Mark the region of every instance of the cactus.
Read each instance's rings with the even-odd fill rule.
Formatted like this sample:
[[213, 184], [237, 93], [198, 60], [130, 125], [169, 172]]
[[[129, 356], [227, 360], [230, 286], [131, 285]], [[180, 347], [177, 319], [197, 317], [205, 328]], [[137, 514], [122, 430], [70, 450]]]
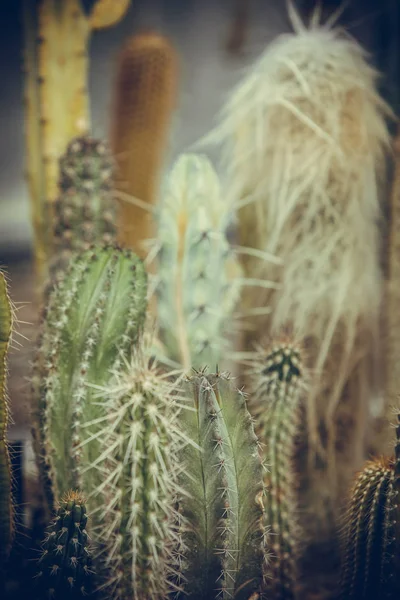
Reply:
[[115, 212], [115, 205], [112, 190], [113, 161], [107, 146], [104, 142], [85, 136], [71, 141], [60, 161], [60, 180], [59, 184], [60, 194], [55, 206], [55, 212], [56, 220], [54, 228], [54, 235], [55, 257], [50, 263], [50, 273], [65, 269], [72, 253], [86, 250], [93, 244], [102, 243], [108, 245], [116, 239]]
[[[131, 360], [126, 360], [124, 369], [115, 373], [115, 379], [99, 389], [104, 417], [93, 421], [85, 424], [88, 445], [92, 444], [93, 435], [102, 440], [101, 450], [92, 456], [92, 464], [81, 463], [83, 488], [89, 483], [86, 473], [93, 475], [88, 488], [88, 508], [93, 517], [93, 538], [102, 550], [98, 558], [104, 578], [101, 587], [106, 589], [107, 597], [124, 600], [158, 600], [166, 598], [172, 584], [173, 562], [172, 553], [176, 540], [176, 515], [174, 504], [177, 493], [177, 478], [181, 468], [177, 461], [178, 451], [187, 441], [176, 425], [181, 404], [176, 384], [161, 373], [151, 357], [149, 342], [141, 340], [133, 353]], [[97, 478], [96, 487], [90, 483]]]
[[39, 276], [43, 278], [46, 273], [46, 263], [51, 253], [52, 242], [51, 233], [52, 214], [51, 203], [56, 200], [59, 167], [58, 161], [71, 139], [89, 130], [89, 110], [87, 90], [88, 50], [90, 31], [114, 24], [124, 15], [129, 5], [129, 0], [99, 0], [87, 17], [79, 0], [29, 0], [24, 0], [24, 25], [25, 47], [24, 59], [26, 76], [25, 101], [26, 105], [26, 138], [29, 188], [31, 197], [36, 265]]
[[341, 586], [341, 599], [346, 600], [352, 600], [383, 599], [387, 597], [383, 591], [385, 586], [382, 575], [388, 549], [388, 533], [389, 497], [388, 493], [393, 470], [390, 462], [384, 458], [368, 462], [354, 483], [344, 528], [345, 534], [344, 559]]
[[239, 295], [240, 272], [226, 236], [226, 232], [231, 214], [228, 206], [221, 197], [218, 178], [207, 158], [190, 154], [180, 156], [169, 175], [158, 213], [158, 236], [159, 248], [157, 306], [161, 340], [164, 344], [166, 355], [186, 370], [206, 365], [214, 367], [222, 358], [227, 349], [227, 323], [232, 332], [233, 311]]
[[101, 385], [111, 377], [111, 371], [123, 363], [123, 357], [128, 356], [137, 340], [144, 323], [146, 304], [146, 275], [141, 261], [128, 250], [124, 251], [110, 247], [101, 249], [91, 249], [74, 257], [65, 275], [52, 292], [42, 328], [40, 344], [35, 363], [32, 383], [35, 402], [34, 419], [35, 425], [34, 430], [36, 451], [49, 508], [70, 488], [83, 488], [79, 469], [80, 461], [87, 464], [93, 461], [93, 457], [99, 455], [102, 445], [100, 440], [94, 439], [92, 444], [81, 447], [82, 423], [101, 416], [101, 408], [93, 399], [95, 395], [94, 385]]
[[10, 459], [7, 438], [7, 428], [9, 417], [9, 410], [7, 401], [6, 382], [6, 357], [12, 329], [13, 316], [11, 303], [8, 294], [6, 281], [3, 273], [0, 270], [0, 575], [3, 568], [5, 560], [9, 554], [13, 532], [13, 507], [11, 489], [11, 474]]
[[169, 40], [163, 36], [153, 32], [144, 32], [130, 38], [118, 58], [111, 138], [113, 153], [118, 163], [118, 187], [121, 197], [120, 242], [134, 250], [139, 256], [144, 257], [148, 250], [144, 242], [154, 237], [154, 227], [152, 211], [158, 190], [158, 181], [167, 139], [168, 129], [177, 91], [177, 56]]
[[265, 461], [269, 468], [267, 476], [266, 513], [271, 530], [271, 547], [272, 555], [269, 563], [267, 583], [274, 599], [288, 600], [294, 598], [294, 583], [297, 579], [295, 554], [298, 532], [299, 499], [296, 495], [299, 476], [295, 468], [296, 446], [301, 429], [303, 415], [306, 378], [301, 348], [289, 340], [276, 340], [267, 352], [260, 348], [259, 355], [252, 367], [255, 391], [253, 402], [253, 413], [256, 419], [258, 436], [262, 445]]
[[180, 413], [180, 423], [187, 436], [198, 444], [199, 448], [187, 444], [182, 452], [182, 463], [185, 469], [181, 476], [180, 484], [187, 494], [181, 498], [179, 509], [182, 520], [181, 545], [177, 553], [176, 560], [181, 576], [183, 591], [195, 600], [205, 600], [234, 598], [238, 600], [258, 597], [262, 585], [266, 557], [266, 532], [264, 527], [263, 482], [263, 471], [258, 441], [254, 431], [252, 418], [247, 410], [244, 394], [233, 387], [228, 375], [221, 373], [206, 376], [203, 370], [189, 378], [187, 395], [193, 398], [194, 411], [185, 410]]
[[69, 491], [61, 498], [54, 520], [48, 528], [42, 547], [42, 553], [38, 562], [37, 587], [41, 594], [40, 598], [47, 598], [56, 600], [82, 598], [90, 593], [92, 586], [92, 560], [88, 542], [88, 535], [86, 529], [88, 517], [86, 511], [85, 500], [79, 492]]

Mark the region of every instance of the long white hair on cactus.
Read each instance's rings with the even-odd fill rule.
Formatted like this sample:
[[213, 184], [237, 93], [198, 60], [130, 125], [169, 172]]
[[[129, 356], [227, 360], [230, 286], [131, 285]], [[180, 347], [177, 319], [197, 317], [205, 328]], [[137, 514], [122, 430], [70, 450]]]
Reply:
[[[275, 273], [282, 285], [279, 290], [265, 291], [264, 304], [272, 307], [271, 316], [261, 316], [254, 330], [272, 335], [289, 323], [297, 337], [309, 339], [317, 349], [313, 367], [327, 393], [318, 400], [321, 389], [317, 384], [310, 396], [309, 414], [311, 438], [318, 444], [316, 408], [322, 405], [328, 423], [333, 419], [345, 385], [356, 362], [372, 354], [376, 348], [382, 281], [379, 259], [380, 184], [385, 178], [385, 155], [390, 141], [385, 119], [391, 111], [378, 94], [376, 86], [378, 74], [368, 63], [363, 48], [345, 32], [332, 26], [332, 21], [321, 26], [316, 12], [307, 29], [292, 5], [288, 6], [295, 33], [280, 35], [265, 51], [227, 101], [217, 126], [202, 142], [221, 145], [226, 184], [225, 193], [238, 213], [238, 234], [240, 243], [280, 257], [284, 263], [277, 273], [271, 263], [253, 261], [249, 256], [244, 264], [246, 277], [274, 279]], [[365, 397], [357, 406], [361, 414], [369, 402]], [[328, 358], [335, 373], [326, 373]], [[255, 301], [253, 295], [245, 298], [249, 306]]]

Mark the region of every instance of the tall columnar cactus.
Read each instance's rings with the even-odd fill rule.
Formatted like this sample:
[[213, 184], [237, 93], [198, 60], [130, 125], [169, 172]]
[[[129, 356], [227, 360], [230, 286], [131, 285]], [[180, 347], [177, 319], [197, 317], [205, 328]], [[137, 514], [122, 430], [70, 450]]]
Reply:
[[88, 536], [86, 529], [88, 519], [84, 498], [79, 492], [69, 491], [60, 500], [54, 520], [48, 528], [42, 547], [42, 554], [38, 562], [37, 587], [41, 594], [39, 598], [59, 600], [81, 598], [89, 594], [93, 586], [92, 579], [93, 572], [91, 555]]
[[198, 448], [188, 444], [182, 452], [183, 471], [180, 484], [187, 494], [181, 498], [179, 509], [182, 521], [181, 546], [177, 549], [176, 563], [182, 579], [181, 583], [183, 590], [194, 600], [205, 600], [234, 598], [238, 600], [256, 598], [262, 586], [266, 558], [266, 531], [264, 527], [264, 495], [262, 463], [259, 454], [259, 443], [253, 427], [253, 421], [247, 410], [244, 393], [234, 388], [227, 375], [222, 373], [206, 376], [204, 372], [197, 372], [187, 383], [187, 394], [192, 398], [194, 410], [181, 411], [180, 423], [187, 436], [198, 444]]
[[274, 599], [288, 600], [294, 597], [294, 584], [296, 580], [296, 558], [295, 554], [298, 549], [298, 535], [299, 499], [298, 495], [299, 475], [295, 467], [296, 447], [303, 422], [306, 378], [301, 349], [292, 342], [283, 340], [272, 344], [268, 351], [260, 350], [259, 357], [253, 366], [255, 390], [253, 404], [259, 438], [264, 450], [264, 457], [269, 469], [267, 475], [266, 514], [271, 530], [271, 558], [269, 563], [267, 583]]
[[393, 582], [389, 581], [394, 576], [392, 560], [393, 556], [390, 550], [393, 543], [393, 514], [389, 490], [392, 485], [393, 471], [393, 465], [390, 461], [383, 459], [378, 459], [368, 463], [357, 478], [352, 491], [344, 527], [345, 536], [343, 569], [341, 587], [341, 599], [346, 600], [368, 600], [377, 599], [384, 600], [390, 597], [389, 588]]
[[3, 568], [3, 563], [9, 552], [12, 539], [13, 525], [13, 508], [11, 490], [11, 483], [10, 460], [7, 439], [7, 428], [9, 417], [9, 410], [7, 401], [6, 382], [6, 357], [12, 329], [12, 309], [4, 275], [0, 270], [0, 576]]
[[171, 118], [177, 92], [177, 56], [175, 50], [168, 39], [156, 32], [143, 32], [130, 38], [122, 50], [118, 58], [111, 137], [113, 153], [118, 163], [118, 188], [122, 194], [120, 228], [120, 241], [143, 257], [147, 254], [148, 248], [142, 243], [154, 237], [154, 220], [152, 212], [158, 191], [159, 177], [164, 155]]
[[90, 456], [91, 462], [81, 462], [79, 469], [82, 473], [83, 490], [89, 494], [88, 507], [93, 517], [93, 540], [101, 549], [99, 556], [99, 571], [102, 575], [101, 587], [105, 588], [107, 598], [117, 598], [123, 600], [162, 600], [170, 590], [174, 566], [172, 553], [176, 542], [176, 513], [174, 505], [178, 491], [177, 478], [181, 470], [178, 460], [178, 451], [187, 442], [178, 427], [178, 414], [181, 406], [180, 393], [174, 382], [160, 372], [150, 353], [150, 345], [141, 339], [131, 359], [126, 361], [123, 369], [115, 373], [115, 379], [99, 390], [104, 417], [85, 423], [86, 438], [83, 442], [83, 448], [91, 445], [94, 436], [101, 441], [101, 449]]
[[180, 156], [169, 175], [158, 211], [158, 229], [157, 236], [159, 244], [157, 307], [161, 339], [165, 346], [165, 352], [168, 358], [183, 366], [185, 370], [206, 365], [213, 369], [220, 362], [227, 349], [227, 327], [232, 332], [233, 310], [239, 297], [240, 279], [240, 270], [232, 251], [226, 235], [231, 213], [228, 205], [221, 196], [217, 175], [206, 157], [188, 154]]
[[[95, 385], [101, 385], [110, 379], [112, 370], [117, 369], [130, 354], [137, 341], [144, 323], [146, 304], [146, 275], [141, 261], [128, 250], [109, 248], [91, 249], [73, 258], [67, 271], [52, 293], [42, 327], [40, 344], [35, 363], [33, 378], [35, 437], [36, 451], [49, 506], [70, 488], [81, 488], [83, 482], [80, 464], [89, 464], [102, 452], [102, 440], [94, 439], [92, 443], [82, 447], [82, 424], [93, 419], [100, 418], [103, 413], [96, 399]], [[84, 489], [91, 488], [87, 482]]]
[[50, 270], [57, 271], [65, 268], [73, 252], [79, 252], [87, 249], [93, 244], [109, 244], [116, 240], [116, 205], [113, 194], [113, 170], [114, 164], [107, 145], [102, 141], [87, 136], [72, 139], [60, 161], [59, 196], [55, 204], [54, 246], [55, 256], [50, 262]]
[[52, 211], [48, 209], [50, 203], [56, 201], [59, 166], [57, 162], [71, 139], [89, 130], [89, 110], [87, 90], [88, 50], [90, 31], [113, 25], [123, 17], [131, 0], [97, 0], [90, 14], [86, 15], [80, 0], [24, 0], [24, 19], [26, 87], [25, 91], [26, 113], [26, 138], [29, 188], [31, 196], [37, 268], [40, 275], [45, 276], [46, 262], [51, 254], [51, 231]]

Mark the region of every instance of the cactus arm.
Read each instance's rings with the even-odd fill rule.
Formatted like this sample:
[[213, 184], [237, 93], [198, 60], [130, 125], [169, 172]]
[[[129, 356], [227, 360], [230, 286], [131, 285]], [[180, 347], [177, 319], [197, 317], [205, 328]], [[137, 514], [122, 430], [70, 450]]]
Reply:
[[[118, 188], [122, 194], [120, 228], [120, 242], [135, 250], [143, 258], [148, 250], [144, 242], [155, 237], [152, 210], [157, 195], [159, 179], [171, 116], [177, 92], [177, 54], [168, 39], [156, 33], [137, 34], [128, 41], [118, 58], [111, 138], [113, 153], [117, 160], [119, 177]], [[147, 204], [148, 211], [139, 204], [134, 205], [134, 197]]]
[[196, 413], [185, 412], [181, 415], [183, 428], [189, 437], [193, 436], [202, 451], [189, 447], [185, 449], [184, 461], [191, 474], [183, 473], [182, 486], [188, 491], [189, 497], [182, 500], [182, 512], [184, 521], [183, 546], [187, 549], [183, 553], [183, 579], [187, 581], [187, 589], [193, 598], [247, 598], [261, 587], [264, 554], [263, 503], [262, 467], [258, 452], [258, 444], [250, 415], [247, 411], [244, 398], [222, 374], [207, 377], [199, 373], [189, 383]]
[[6, 356], [12, 329], [12, 310], [4, 275], [0, 270], [0, 573], [3, 567], [3, 560], [7, 557], [11, 545], [13, 529], [13, 508], [11, 492], [11, 471], [10, 460], [7, 440], [8, 408], [6, 393]]
[[130, 0], [97, 0], [97, 1], [93, 8], [89, 17], [89, 25], [92, 30], [96, 30], [106, 28], [114, 25], [120, 21], [124, 17], [130, 6]]

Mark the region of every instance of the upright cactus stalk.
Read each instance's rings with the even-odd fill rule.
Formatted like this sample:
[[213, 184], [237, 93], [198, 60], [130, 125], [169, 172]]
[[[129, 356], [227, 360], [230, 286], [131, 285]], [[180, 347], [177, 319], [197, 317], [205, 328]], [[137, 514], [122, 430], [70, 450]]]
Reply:
[[71, 139], [89, 130], [89, 110], [87, 90], [88, 46], [91, 31], [112, 25], [122, 18], [130, 4], [130, 0], [98, 0], [89, 15], [86, 15], [80, 0], [24, 0], [24, 18], [26, 87], [25, 91], [26, 113], [26, 132], [28, 180], [32, 204], [32, 214], [34, 229], [35, 254], [38, 273], [42, 278], [46, 273], [46, 263], [51, 253], [52, 240], [51, 235], [52, 212], [50, 203], [56, 201], [59, 166], [58, 161]]
[[[81, 447], [83, 423], [102, 416], [102, 409], [95, 400], [96, 392], [93, 385], [101, 385], [110, 379], [112, 370], [116, 370], [130, 354], [138, 339], [144, 323], [146, 306], [146, 275], [141, 261], [128, 250], [109, 248], [91, 249], [73, 258], [66, 273], [51, 295], [42, 328], [40, 344], [35, 363], [33, 378], [35, 441], [40, 469], [50, 508], [67, 491], [72, 488], [82, 489], [83, 482], [80, 464], [91, 464], [103, 447], [102, 440], [96, 439], [90, 444]], [[85, 490], [91, 487], [86, 481]]]
[[54, 520], [48, 528], [42, 550], [42, 554], [38, 562], [37, 584], [42, 598], [58, 600], [82, 598], [88, 595], [92, 588], [92, 561], [86, 528], [88, 519], [84, 498], [79, 492], [69, 491], [61, 498]]
[[118, 163], [118, 188], [122, 194], [121, 214], [119, 231], [121, 243], [131, 248], [141, 257], [145, 257], [148, 250], [142, 243], [154, 237], [154, 222], [152, 211], [157, 196], [160, 171], [162, 165], [173, 108], [177, 92], [177, 55], [169, 40], [162, 35], [152, 32], [144, 32], [130, 38], [119, 56], [115, 86], [115, 94], [111, 137], [113, 153]]
[[93, 244], [103, 244], [107, 245], [116, 240], [116, 205], [113, 195], [113, 171], [114, 163], [108, 148], [103, 141], [94, 139], [88, 136], [72, 139], [60, 161], [59, 196], [55, 204], [54, 248], [56, 257], [50, 262], [50, 271], [65, 270], [72, 253], [86, 250]]
[[6, 382], [6, 357], [12, 329], [12, 309], [4, 275], [0, 270], [0, 576], [1, 576], [4, 564], [10, 550], [13, 530], [13, 507], [11, 491], [11, 483], [10, 460], [7, 439], [7, 428], [9, 417], [9, 410], [7, 401]]
[[346, 600], [384, 600], [389, 597], [387, 572], [393, 577], [390, 548], [392, 541], [392, 513], [390, 502], [389, 490], [392, 485], [393, 469], [393, 464], [385, 459], [377, 459], [366, 464], [363, 470], [356, 479], [352, 492], [344, 527], [345, 539], [343, 569], [341, 587], [341, 599]]
[[228, 376], [222, 373], [206, 376], [204, 372], [198, 372], [187, 382], [188, 396], [192, 397], [194, 411], [181, 411], [180, 420], [183, 431], [200, 446], [187, 445], [182, 452], [182, 459], [185, 470], [181, 476], [180, 486], [188, 493], [180, 500], [180, 513], [182, 520], [181, 545], [176, 556], [177, 568], [181, 574], [183, 591], [194, 600], [230, 599], [245, 600], [258, 597], [262, 586], [266, 557], [266, 532], [264, 528], [264, 495], [262, 463], [259, 454], [259, 443], [254, 431], [252, 418], [247, 410], [244, 394], [233, 387]]
[[296, 551], [298, 551], [298, 527], [299, 499], [298, 495], [299, 475], [295, 469], [296, 446], [304, 415], [305, 386], [306, 378], [301, 349], [290, 341], [281, 340], [274, 343], [268, 351], [260, 350], [259, 358], [253, 366], [255, 379], [254, 412], [256, 419], [258, 435], [263, 448], [265, 461], [268, 466], [266, 504], [267, 521], [271, 529], [271, 547], [272, 553], [268, 569], [267, 586], [275, 600], [290, 600], [294, 598], [294, 584], [296, 580]]
[[[150, 345], [141, 340], [135, 350], [131, 359], [125, 361], [124, 369], [115, 373], [115, 379], [99, 389], [104, 417], [85, 423], [87, 446], [91, 445], [94, 436], [101, 441], [101, 450], [91, 455], [91, 463], [81, 462], [80, 466], [83, 489], [89, 493], [88, 506], [94, 522], [93, 539], [102, 550], [99, 556], [99, 567], [107, 597], [123, 600], [159, 600], [166, 598], [171, 586], [173, 567], [172, 551], [176, 543], [176, 513], [174, 505], [178, 491], [177, 478], [181, 470], [178, 461], [178, 450], [187, 442], [177, 426], [180, 407], [179, 392], [166, 376], [160, 372], [150, 353]], [[97, 478], [97, 485], [91, 485]]]
[[157, 311], [160, 328], [160, 337], [165, 346], [165, 354], [186, 370], [206, 365], [213, 369], [220, 362], [227, 350], [227, 325], [232, 332], [233, 311], [239, 296], [240, 282], [240, 270], [226, 236], [231, 214], [229, 207], [221, 196], [217, 175], [206, 157], [188, 154], [180, 156], [169, 175], [158, 211], [158, 234], [159, 250], [157, 302]]

